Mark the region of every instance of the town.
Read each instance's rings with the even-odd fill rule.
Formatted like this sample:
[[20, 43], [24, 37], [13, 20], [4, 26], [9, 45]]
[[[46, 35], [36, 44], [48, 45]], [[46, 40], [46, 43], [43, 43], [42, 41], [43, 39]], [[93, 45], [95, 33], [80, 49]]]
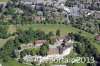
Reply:
[[[100, 1], [98, 0], [0, 0], [0, 66], [99, 66], [100, 64], [100, 17]], [[69, 58], [71, 58], [69, 59], [75, 58], [68, 63], [65, 63], [61, 62], [63, 57], [64, 59]], [[59, 59], [61, 61], [57, 62], [55, 62]], [[77, 59], [77, 57], [79, 57], [82, 59]], [[88, 61], [87, 57], [88, 57], [90, 61]], [[83, 58], [84, 56], [85, 60]], [[53, 59], [53, 63], [52, 61]]]

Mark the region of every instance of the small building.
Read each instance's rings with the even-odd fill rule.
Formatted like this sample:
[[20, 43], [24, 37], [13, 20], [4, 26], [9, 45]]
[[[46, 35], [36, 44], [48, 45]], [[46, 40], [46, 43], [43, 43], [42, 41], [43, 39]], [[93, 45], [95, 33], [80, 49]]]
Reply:
[[96, 37], [96, 41], [100, 41], [100, 35], [97, 35]]
[[15, 14], [16, 13], [22, 13], [20, 14], [24, 13], [23, 10], [19, 9], [21, 8], [16, 8]]
[[59, 49], [57, 48], [49, 48], [48, 55], [57, 54], [59, 54]]
[[21, 0], [21, 3], [28, 4], [39, 4], [48, 5], [52, 5], [53, 3], [53, 1], [51, 0]]
[[35, 5], [30, 5], [31, 10], [34, 10], [35, 9]]
[[35, 15], [34, 20], [40, 22], [46, 19], [46, 17], [42, 16], [36, 16]]
[[31, 0], [20, 0], [21, 3], [28, 4], [32, 4], [33, 1]]
[[79, 5], [75, 5], [72, 7], [70, 7], [70, 15], [75, 16], [80, 16], [80, 10], [78, 6]]
[[40, 46], [47, 42], [46, 40], [36, 40], [34, 43], [35, 46]]
[[33, 0], [33, 4], [42, 4], [46, 5], [46, 4], [50, 5], [54, 3], [53, 2], [52, 0]]
[[100, 12], [95, 12], [92, 14], [91, 15], [96, 17], [100, 19]]
[[11, 20], [12, 18], [12, 17], [8, 15], [9, 16], [5, 16], [3, 17], [7, 20]]
[[66, 47], [71, 45], [72, 43], [73, 45], [73, 40], [70, 40], [72, 39], [68, 36], [65, 36], [64, 40], [62, 41], [62, 45]]
[[39, 16], [43, 16], [43, 12], [41, 11], [37, 11], [37, 15]]

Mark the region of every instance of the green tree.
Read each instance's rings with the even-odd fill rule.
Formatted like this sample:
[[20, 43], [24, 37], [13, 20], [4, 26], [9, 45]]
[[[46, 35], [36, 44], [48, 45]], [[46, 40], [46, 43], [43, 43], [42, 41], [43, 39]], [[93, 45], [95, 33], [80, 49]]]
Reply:
[[50, 63], [45, 63], [45, 66], [50, 66]]
[[32, 56], [36, 55], [35, 49], [32, 49], [30, 53]]
[[41, 63], [40, 66], [45, 66], [45, 64], [43, 63]]
[[23, 58], [20, 58], [18, 62], [23, 63], [24, 59], [23, 61]]
[[33, 66], [37, 66], [38, 63], [35, 61], [33, 62], [32, 63]]
[[57, 30], [56, 33], [57, 36], [60, 36], [60, 30]]
[[45, 56], [46, 56], [49, 48], [48, 44], [43, 44], [40, 48], [40, 55]]
[[56, 38], [52, 37], [50, 40], [50, 44], [54, 44], [56, 42]]

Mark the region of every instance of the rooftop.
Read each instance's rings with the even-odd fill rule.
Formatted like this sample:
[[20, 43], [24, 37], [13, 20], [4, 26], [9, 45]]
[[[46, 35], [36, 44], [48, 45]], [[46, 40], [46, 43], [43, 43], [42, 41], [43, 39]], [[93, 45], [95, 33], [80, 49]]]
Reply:
[[48, 55], [55, 54], [59, 54], [59, 49], [57, 48], [49, 48]]
[[42, 44], [48, 42], [45, 40], [36, 40], [35, 43], [38, 44]]

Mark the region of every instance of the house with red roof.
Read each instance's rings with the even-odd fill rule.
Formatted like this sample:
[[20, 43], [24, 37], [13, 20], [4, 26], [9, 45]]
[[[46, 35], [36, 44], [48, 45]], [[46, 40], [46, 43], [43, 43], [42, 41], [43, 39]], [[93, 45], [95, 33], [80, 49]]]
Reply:
[[34, 43], [35, 46], [40, 46], [47, 42], [46, 40], [36, 40]]

